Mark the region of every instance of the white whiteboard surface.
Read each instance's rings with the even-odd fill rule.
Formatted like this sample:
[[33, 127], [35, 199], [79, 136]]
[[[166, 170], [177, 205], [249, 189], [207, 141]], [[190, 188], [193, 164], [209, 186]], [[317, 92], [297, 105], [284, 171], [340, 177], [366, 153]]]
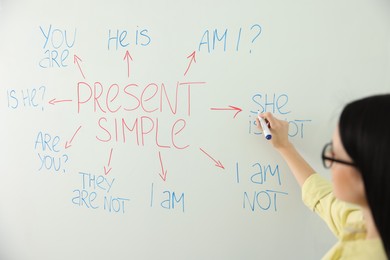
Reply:
[[387, 1], [129, 1], [42, 1], [2, 0], [0, 4], [0, 99], [2, 126], [0, 201], [0, 258], [6, 260], [165, 259], [320, 259], [335, 241], [325, 225], [301, 203], [299, 188], [286, 165], [257, 130], [254, 123], [257, 110], [274, 112], [276, 116], [289, 121], [291, 139], [311, 164], [329, 179], [330, 173], [323, 170], [320, 159], [321, 146], [330, 139], [340, 111], [346, 102], [363, 96], [390, 91], [389, 7]]

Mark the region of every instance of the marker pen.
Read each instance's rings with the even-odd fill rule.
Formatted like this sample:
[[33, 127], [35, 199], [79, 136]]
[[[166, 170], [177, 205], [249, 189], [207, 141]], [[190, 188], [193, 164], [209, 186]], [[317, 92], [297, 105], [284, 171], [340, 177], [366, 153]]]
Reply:
[[266, 139], [269, 140], [273, 137], [272, 136], [270, 132], [270, 130], [265, 120], [261, 117], [260, 118], [260, 114], [262, 113], [258, 112], [258, 118], [260, 122], [261, 126], [263, 130], [263, 133]]

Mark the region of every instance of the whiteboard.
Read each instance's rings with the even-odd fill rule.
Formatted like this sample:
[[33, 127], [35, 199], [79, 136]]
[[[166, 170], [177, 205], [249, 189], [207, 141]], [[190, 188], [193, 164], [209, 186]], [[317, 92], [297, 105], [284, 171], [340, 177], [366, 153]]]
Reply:
[[2, 0], [0, 4], [0, 98], [2, 125], [0, 200], [0, 259], [7, 259], [214, 259], [320, 259], [336, 241], [319, 218], [302, 204], [300, 190], [285, 163], [255, 127], [256, 111], [269, 111], [290, 123], [290, 139], [319, 173], [330, 179], [330, 173], [322, 168], [320, 154], [323, 144], [330, 139], [340, 111], [345, 103], [360, 97], [389, 91], [390, 76], [389, 9], [387, 1], [201, 1], [44, 1]]

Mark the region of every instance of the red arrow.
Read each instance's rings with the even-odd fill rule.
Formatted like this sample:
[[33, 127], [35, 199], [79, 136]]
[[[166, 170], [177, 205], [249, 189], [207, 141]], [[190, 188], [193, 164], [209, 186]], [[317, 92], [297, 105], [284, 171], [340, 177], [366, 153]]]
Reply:
[[109, 159], [107, 167], [105, 165], [104, 168], [104, 174], [106, 175], [113, 169], [110, 167], [112, 156], [113, 148], [111, 148], [110, 152]]
[[201, 148], [199, 149], [211, 159], [215, 162], [215, 166], [219, 167], [220, 168], [225, 169], [221, 162], [218, 160], [218, 161], [216, 160]]
[[187, 73], [192, 63], [192, 62], [196, 63], [196, 59], [195, 54], [196, 56], [196, 51], [193, 51], [188, 57], [187, 55], [187, 59], [190, 58], [191, 58], [191, 59], [186, 70], [184, 74], [185, 77]]
[[127, 50], [123, 60], [126, 60], [127, 61], [128, 73], [128, 77], [130, 77], [130, 60], [133, 61], [133, 60], [128, 50]]
[[161, 153], [160, 151], [159, 153], [159, 157], [161, 169], [161, 173], [159, 174], [163, 181], [166, 181], [167, 173], [166, 169], [164, 172], [164, 167], [162, 162]]
[[71, 139], [65, 143], [65, 149], [69, 148], [70, 146], [71, 148], [71, 144], [76, 135], [81, 128], [83, 126], [79, 126], [75, 133], [73, 135]]
[[85, 79], [84, 73], [83, 72], [79, 63], [81, 61], [82, 63], [82, 60], [76, 55], [74, 55], [74, 63], [76, 64], [77, 63], [79, 69], [84, 79]]
[[242, 110], [243, 109], [233, 106], [229, 106], [229, 108], [209, 108], [212, 110], [233, 110], [238, 111], [234, 114], [233, 118], [235, 118], [239, 112], [240, 113]]
[[68, 102], [72, 102], [72, 100], [58, 100], [55, 98], [51, 100], [50, 99], [49, 104], [54, 105], [57, 103]]

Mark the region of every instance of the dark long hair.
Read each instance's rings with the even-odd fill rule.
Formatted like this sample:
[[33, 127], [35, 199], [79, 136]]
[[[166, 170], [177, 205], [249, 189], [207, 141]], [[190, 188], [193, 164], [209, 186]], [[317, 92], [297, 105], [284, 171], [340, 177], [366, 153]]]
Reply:
[[390, 94], [386, 94], [367, 97], [347, 104], [340, 117], [339, 125], [341, 141], [347, 152], [357, 166], [362, 175], [366, 192], [366, 196], [376, 225], [381, 237], [388, 257], [390, 257]]

